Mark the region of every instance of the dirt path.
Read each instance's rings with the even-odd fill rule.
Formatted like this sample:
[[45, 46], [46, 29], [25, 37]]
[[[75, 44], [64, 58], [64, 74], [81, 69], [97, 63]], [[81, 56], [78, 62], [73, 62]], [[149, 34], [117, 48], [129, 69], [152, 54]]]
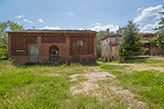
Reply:
[[[123, 89], [121, 86], [117, 86], [115, 82], [118, 82], [114, 79], [117, 77], [103, 70], [96, 66], [88, 66], [89, 68], [93, 70], [93, 72], [89, 72], [86, 74], [75, 74], [70, 76], [70, 78], [73, 78], [69, 81], [78, 81], [78, 77], [83, 77], [87, 79], [87, 81], [80, 82], [77, 84], [71, 87], [71, 89], [70, 89], [73, 94], [83, 93], [84, 94], [87, 96], [97, 96], [100, 100], [101, 101], [112, 101], [114, 105], [118, 103], [118, 101], [127, 103], [127, 104], [129, 108], [133, 107], [142, 108], [147, 108], [146, 103], [145, 103], [141, 101], [136, 100], [135, 97], [136, 95], [132, 93], [128, 90]], [[100, 82], [105, 80], [109, 80], [112, 82], [108, 84], [104, 84], [103, 82], [102, 83]], [[133, 66], [133, 64], [130, 65]]]
[[162, 72], [164, 72], [164, 67], [157, 67], [145, 65], [129, 64], [121, 63], [107, 63], [110, 65], [116, 65], [125, 66], [129, 66], [134, 70], [140, 71], [147, 70], [156, 70]]
[[111, 74], [110, 74], [107, 72], [105, 72], [98, 67], [92, 66], [88, 68], [92, 68], [90, 69], [94, 70], [94, 72], [90, 72], [86, 74], [75, 74], [70, 76], [70, 78], [73, 78], [69, 81], [77, 81], [77, 77], [80, 76], [84, 77], [85, 78], [89, 80], [82, 82], [81, 82], [77, 85], [71, 87], [71, 89], [70, 89], [73, 94], [81, 93], [82, 92], [86, 92], [100, 88], [99, 87], [99, 85], [94, 82], [101, 80], [116, 78], [115, 77], [115, 76]]

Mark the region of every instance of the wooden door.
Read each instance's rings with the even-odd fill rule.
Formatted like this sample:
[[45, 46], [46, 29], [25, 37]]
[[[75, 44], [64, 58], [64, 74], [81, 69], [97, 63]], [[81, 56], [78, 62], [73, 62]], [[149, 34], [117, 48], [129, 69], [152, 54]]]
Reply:
[[30, 63], [35, 63], [39, 61], [39, 45], [37, 44], [29, 44], [29, 53]]
[[59, 60], [59, 51], [57, 47], [53, 47], [55, 48], [51, 48], [49, 52], [49, 61], [52, 62], [58, 62]]

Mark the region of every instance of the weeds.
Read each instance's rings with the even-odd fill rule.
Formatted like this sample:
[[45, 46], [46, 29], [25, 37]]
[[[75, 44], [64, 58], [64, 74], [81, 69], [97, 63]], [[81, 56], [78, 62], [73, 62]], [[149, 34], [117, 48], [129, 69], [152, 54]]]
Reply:
[[[35, 108], [66, 108], [70, 109], [75, 108], [128, 108], [144, 108], [148, 106], [148, 108], [164, 108], [164, 72], [146, 70], [140, 71], [135, 69], [135, 71], [132, 66], [126, 65], [119, 65], [120, 63], [132, 63], [136, 65], [163, 67], [164, 65], [164, 58], [149, 58], [149, 59], [126, 61], [122, 62], [116, 61], [117, 65], [113, 65], [106, 63], [100, 62], [82, 63], [62, 64], [58, 65], [46, 64], [45, 65], [39, 64], [27, 64], [20, 66], [13, 66], [10, 61], [0, 61], [0, 108], [28, 108], [26, 109]], [[93, 73], [96, 74], [95, 69], [87, 66], [95, 66], [100, 67], [103, 72], [105, 71], [117, 77], [113, 78], [109, 76], [104, 77], [107, 78], [93, 82], [100, 87], [93, 90], [89, 91], [85, 93], [71, 94], [70, 87], [78, 85], [80, 90], [81, 86], [77, 84], [88, 81], [88, 78], [92, 78], [90, 77], [87, 78], [83, 75], [87, 74], [88, 75]], [[76, 77], [78, 79], [75, 81], [71, 81], [70, 75], [74, 75], [75, 74], [83, 74]], [[134, 96], [130, 96], [131, 93]], [[128, 93], [124, 92], [128, 91]]]
[[[105, 70], [117, 76], [117, 78], [116, 79], [120, 81], [117, 85], [121, 86], [125, 89], [127, 89], [136, 94], [140, 96], [136, 97], [140, 100], [145, 101], [147, 102], [150, 108], [164, 108], [164, 72], [160, 72], [155, 70], [154, 71], [148, 70], [144, 70], [142, 71], [134, 70], [130, 67], [132, 66], [124, 65], [113, 65], [105, 64], [101, 62], [99, 62], [100, 67]], [[151, 58], [147, 59], [139, 60], [125, 61], [124, 63], [134, 63], [137, 65], [156, 66], [160, 66], [164, 64], [164, 58]], [[132, 73], [127, 73], [130, 72]], [[117, 63], [119, 63], [118, 61]], [[123, 63], [122, 61], [121, 63]]]

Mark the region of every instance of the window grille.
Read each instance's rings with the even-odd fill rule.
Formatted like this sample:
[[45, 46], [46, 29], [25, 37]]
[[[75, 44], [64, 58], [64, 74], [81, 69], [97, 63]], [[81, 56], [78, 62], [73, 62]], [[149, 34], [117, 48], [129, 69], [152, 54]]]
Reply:
[[77, 42], [77, 46], [82, 46], [83, 45], [83, 41], [82, 40], [78, 40]]

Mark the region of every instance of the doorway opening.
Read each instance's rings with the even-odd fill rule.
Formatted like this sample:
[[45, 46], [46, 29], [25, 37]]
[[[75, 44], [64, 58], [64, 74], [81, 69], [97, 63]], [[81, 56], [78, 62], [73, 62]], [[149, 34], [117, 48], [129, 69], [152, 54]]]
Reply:
[[30, 61], [29, 59], [30, 63], [35, 63], [39, 62], [39, 45], [37, 44], [29, 44], [29, 57]]
[[108, 58], [106, 56], [105, 62], [108, 62]]
[[59, 51], [58, 47], [54, 46], [51, 46], [49, 52], [49, 61], [52, 62], [59, 62]]

